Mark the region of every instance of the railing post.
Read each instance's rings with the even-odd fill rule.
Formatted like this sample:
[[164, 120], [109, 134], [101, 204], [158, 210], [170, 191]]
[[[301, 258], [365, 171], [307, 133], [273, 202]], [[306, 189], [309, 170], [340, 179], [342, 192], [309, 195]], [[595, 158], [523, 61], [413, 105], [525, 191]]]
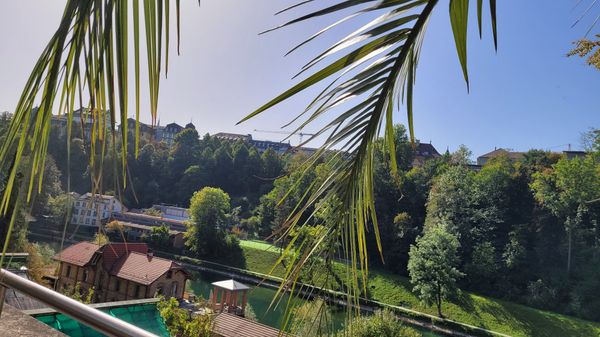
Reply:
[[0, 285], [0, 317], [1, 317], [4, 304], [6, 291], [6, 287]]

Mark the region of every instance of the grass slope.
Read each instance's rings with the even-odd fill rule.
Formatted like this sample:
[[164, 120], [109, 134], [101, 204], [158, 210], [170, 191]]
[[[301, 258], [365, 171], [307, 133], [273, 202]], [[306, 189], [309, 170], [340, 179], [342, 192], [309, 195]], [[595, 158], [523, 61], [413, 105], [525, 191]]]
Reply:
[[[592, 322], [550, 312], [544, 311], [513, 303], [464, 292], [456, 302], [444, 304], [443, 309], [446, 318], [517, 337], [533, 336], [537, 337], [556, 336], [583, 337], [600, 336], [600, 323]], [[436, 315], [436, 310], [431, 307], [423, 306], [411, 291], [412, 287], [407, 278], [371, 269], [368, 288], [369, 298], [380, 302], [405, 307], [426, 313]], [[279, 249], [267, 243], [254, 241], [242, 241], [241, 245], [246, 259], [246, 265], [249, 270], [262, 273], [269, 273], [273, 265], [279, 257]], [[278, 266], [273, 273], [274, 276], [282, 276], [283, 268]]]

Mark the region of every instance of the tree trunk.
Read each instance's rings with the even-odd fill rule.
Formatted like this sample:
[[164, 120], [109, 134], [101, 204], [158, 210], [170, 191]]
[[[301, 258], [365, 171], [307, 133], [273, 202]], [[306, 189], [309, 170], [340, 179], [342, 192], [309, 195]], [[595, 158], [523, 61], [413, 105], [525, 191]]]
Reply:
[[437, 307], [438, 315], [440, 318], [443, 318], [442, 310], [441, 305], [442, 305], [442, 301], [441, 286], [438, 280], [437, 287], [436, 303]]
[[570, 275], [571, 268], [571, 264], [572, 246], [572, 230], [570, 227], [568, 230], [568, 249], [567, 268], [567, 274]]

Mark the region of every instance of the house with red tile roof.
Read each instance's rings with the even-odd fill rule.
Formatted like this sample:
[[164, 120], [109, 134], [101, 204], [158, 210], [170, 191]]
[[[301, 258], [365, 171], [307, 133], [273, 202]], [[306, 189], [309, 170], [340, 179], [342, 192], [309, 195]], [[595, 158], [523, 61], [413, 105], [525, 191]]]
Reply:
[[154, 256], [145, 243], [110, 243], [102, 246], [86, 241], [72, 245], [53, 257], [60, 262], [60, 265], [55, 290], [71, 294], [78, 284], [84, 298], [89, 293], [90, 289], [94, 289], [94, 302], [106, 302], [136, 299], [151, 298], [160, 295], [169, 297], [182, 298], [185, 287], [189, 274], [183, 269], [181, 265], [173, 261]]

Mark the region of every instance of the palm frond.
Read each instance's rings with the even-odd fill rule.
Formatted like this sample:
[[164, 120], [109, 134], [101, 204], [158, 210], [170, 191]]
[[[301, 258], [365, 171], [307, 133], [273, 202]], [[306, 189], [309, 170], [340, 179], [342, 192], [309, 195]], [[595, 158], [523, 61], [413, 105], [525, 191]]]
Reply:
[[[310, 258], [327, 236], [337, 235], [340, 241], [343, 257], [350, 262], [349, 273], [348, 301], [357, 306], [360, 292], [366, 292], [368, 265], [366, 246], [367, 231], [372, 227], [380, 254], [381, 248], [374, 202], [373, 177], [373, 164], [375, 141], [383, 133], [392, 168], [396, 168], [392, 122], [396, 104], [406, 100], [408, 128], [414, 141], [413, 108], [412, 99], [418, 61], [427, 25], [438, 0], [345, 0], [301, 16], [274, 29], [357, 7], [353, 13], [320, 30], [291, 50], [295, 50], [341, 24], [348, 25], [358, 18], [370, 17], [378, 13], [383, 13], [356, 29], [308, 62], [301, 70], [299, 75], [309, 74], [297, 84], [248, 115], [241, 122], [258, 115], [293, 96], [326, 80], [330, 81], [318, 96], [286, 126], [295, 124], [294, 134], [311, 124], [319, 130], [301, 146], [320, 137], [326, 137], [323, 145], [306, 163], [307, 167], [318, 162], [318, 158], [329, 157], [330, 174], [324, 181], [312, 188], [278, 234], [285, 235], [295, 227], [304, 225], [306, 218], [311, 218], [325, 200], [341, 199], [335, 227], [323, 232], [322, 239], [312, 243], [314, 249], [307, 249], [308, 254], [298, 256], [293, 265], [289, 266], [280, 290], [295, 288], [297, 276]], [[450, 16], [460, 63], [468, 86], [467, 59], [467, 29], [469, 0], [449, 0]], [[496, 37], [495, 0], [489, 0], [494, 41]], [[480, 23], [483, 4], [478, 0], [478, 14]], [[284, 10], [301, 8], [305, 1]], [[329, 62], [317, 70], [312, 69], [329, 60]], [[285, 251], [292, 250], [293, 240]], [[322, 119], [331, 120], [323, 124]]]
[[[7, 215], [17, 172], [24, 156], [29, 156], [31, 173], [26, 201], [30, 200], [36, 179], [40, 189], [51, 123], [54, 114], [66, 114], [68, 118], [68, 136], [70, 140], [74, 114], [78, 113], [80, 118], [91, 120], [90, 141], [90, 168], [92, 172], [92, 186], [99, 186], [108, 137], [106, 133], [108, 128], [114, 145], [117, 136], [121, 137], [122, 146], [120, 152], [123, 187], [126, 183], [126, 168], [128, 132], [127, 127], [129, 84], [128, 79], [129, 69], [128, 64], [130, 39], [129, 34], [130, 22], [129, 18], [133, 16], [133, 37], [135, 72], [136, 118], [139, 121], [140, 72], [139, 67], [140, 34], [139, 27], [140, 15], [139, 1], [111, 0], [68, 0], [58, 27], [38, 59], [27, 81], [17, 105], [5, 139], [0, 148], [0, 166], [10, 162], [7, 183], [0, 205], [0, 215]], [[168, 55], [168, 27], [163, 34], [163, 27], [169, 23], [169, 0], [143, 0], [143, 5], [149, 78], [150, 108], [153, 122], [157, 115], [159, 82], [163, 52]], [[167, 46], [162, 46], [163, 35], [167, 36]], [[136, 126], [136, 146], [138, 142], [139, 131]], [[120, 136], [116, 126], [117, 122], [121, 124]]]

